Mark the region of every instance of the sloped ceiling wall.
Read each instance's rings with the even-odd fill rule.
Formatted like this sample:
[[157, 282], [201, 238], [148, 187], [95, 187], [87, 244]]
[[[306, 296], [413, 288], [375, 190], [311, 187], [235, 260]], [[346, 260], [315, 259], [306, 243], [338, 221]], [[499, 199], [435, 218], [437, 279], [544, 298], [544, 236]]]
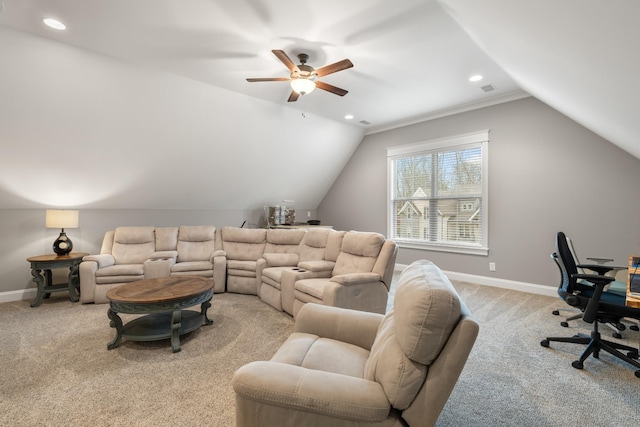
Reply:
[[361, 129], [173, 75], [148, 69], [34, 36], [0, 27], [0, 56], [3, 60], [0, 75], [0, 140], [4, 149], [0, 161], [0, 208], [76, 207], [89, 208], [164, 209], [255, 209], [287, 199], [296, 201], [297, 206], [315, 209], [362, 139]]
[[637, 104], [640, 97], [640, 86], [637, 82], [640, 65], [640, 57], [638, 53], [640, 1], [605, 2], [598, 0], [547, 0], [522, 2], [518, 1], [488, 0], [477, 2], [462, 0], [439, 0], [450, 14], [483, 50], [511, 76], [522, 89], [640, 159], [640, 123]]

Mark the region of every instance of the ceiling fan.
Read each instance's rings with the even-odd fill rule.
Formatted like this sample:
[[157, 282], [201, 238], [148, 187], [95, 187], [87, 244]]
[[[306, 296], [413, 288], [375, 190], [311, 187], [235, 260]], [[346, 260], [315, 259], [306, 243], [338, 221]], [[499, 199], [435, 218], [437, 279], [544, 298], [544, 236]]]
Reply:
[[292, 91], [287, 102], [296, 102], [299, 96], [312, 92], [316, 87], [340, 96], [346, 95], [348, 91], [318, 80], [317, 79], [324, 76], [353, 67], [352, 63], [348, 58], [329, 65], [316, 69], [306, 64], [309, 58], [307, 54], [301, 53], [297, 55], [301, 65], [295, 65], [283, 50], [272, 50], [273, 54], [291, 71], [290, 78], [247, 78], [247, 82], [284, 81], [290, 81]]

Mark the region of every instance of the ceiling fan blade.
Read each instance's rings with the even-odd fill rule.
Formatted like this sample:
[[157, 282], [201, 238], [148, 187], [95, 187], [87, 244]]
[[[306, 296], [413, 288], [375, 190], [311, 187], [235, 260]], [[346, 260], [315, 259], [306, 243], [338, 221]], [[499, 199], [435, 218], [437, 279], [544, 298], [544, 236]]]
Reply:
[[315, 81], [316, 85], [317, 88], [333, 93], [337, 95], [342, 96], [347, 95], [348, 91], [329, 84], [321, 81]]
[[340, 71], [346, 69], [353, 67], [352, 63], [348, 58], [343, 60], [332, 64], [327, 65], [316, 70], [317, 76], [320, 77]]
[[274, 78], [247, 78], [246, 80], [249, 82], [256, 82], [275, 81], [288, 81], [292, 79], [288, 78], [283, 78], [278, 77]]
[[297, 92], [293, 91], [292, 91], [288, 99], [288, 102], [295, 102], [299, 98], [299, 94]]
[[272, 50], [272, 51], [277, 58], [292, 72], [299, 72], [299, 68], [297, 67], [283, 50]]

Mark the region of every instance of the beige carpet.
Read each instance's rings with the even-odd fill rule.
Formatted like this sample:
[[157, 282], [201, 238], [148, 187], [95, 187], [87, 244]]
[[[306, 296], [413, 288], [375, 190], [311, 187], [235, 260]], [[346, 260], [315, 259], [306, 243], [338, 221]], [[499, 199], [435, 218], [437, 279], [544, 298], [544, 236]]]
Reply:
[[[0, 426], [232, 426], [234, 422], [234, 397], [230, 379], [236, 369], [249, 361], [269, 359], [292, 329], [293, 321], [288, 315], [276, 311], [252, 296], [229, 294], [216, 295], [209, 313], [214, 323], [182, 338], [182, 352], [172, 354], [168, 340], [148, 343], [124, 341], [119, 348], [107, 352], [106, 345], [115, 336], [106, 316], [107, 305], [73, 305], [61, 292], [32, 309], [27, 301], [0, 304]], [[542, 348], [538, 342], [547, 335], [563, 336], [588, 330], [584, 323], [574, 322], [570, 329], [559, 327], [559, 318], [550, 314], [552, 308], [563, 307], [563, 302], [558, 299], [463, 283], [454, 283], [481, 326], [479, 338], [459, 381], [438, 422], [438, 426], [622, 426], [637, 427], [640, 422], [640, 381], [628, 366], [603, 353], [600, 360], [589, 359], [581, 372], [570, 365], [582, 350], [580, 346], [553, 343], [551, 348]], [[624, 331], [628, 342], [638, 346], [638, 332]]]

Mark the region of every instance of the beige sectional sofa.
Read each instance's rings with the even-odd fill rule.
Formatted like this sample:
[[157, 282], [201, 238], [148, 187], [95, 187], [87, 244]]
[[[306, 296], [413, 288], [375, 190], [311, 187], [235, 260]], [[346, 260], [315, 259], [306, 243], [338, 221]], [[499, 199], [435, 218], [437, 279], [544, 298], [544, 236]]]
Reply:
[[336, 231], [329, 228], [295, 229], [249, 229], [234, 227], [216, 228], [210, 225], [170, 227], [120, 227], [105, 233], [100, 254], [86, 256], [80, 266], [81, 303], [105, 303], [108, 289], [140, 279], [185, 275], [192, 275], [214, 278], [214, 293], [229, 292], [257, 295], [265, 302], [275, 308], [293, 315], [307, 302], [384, 313], [396, 258], [397, 248], [394, 242], [377, 233]]

